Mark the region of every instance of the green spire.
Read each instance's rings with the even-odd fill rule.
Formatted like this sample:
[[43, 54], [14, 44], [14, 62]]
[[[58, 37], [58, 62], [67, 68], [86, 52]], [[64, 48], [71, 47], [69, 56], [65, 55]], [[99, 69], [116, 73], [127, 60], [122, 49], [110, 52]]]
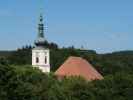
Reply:
[[38, 28], [38, 35], [36, 40], [35, 41], [35, 45], [38, 46], [44, 46], [45, 42], [44, 33], [44, 29], [43, 18], [42, 14], [40, 14]]
[[41, 13], [40, 15], [38, 27], [38, 38], [44, 38], [44, 28], [43, 19], [43, 15]]

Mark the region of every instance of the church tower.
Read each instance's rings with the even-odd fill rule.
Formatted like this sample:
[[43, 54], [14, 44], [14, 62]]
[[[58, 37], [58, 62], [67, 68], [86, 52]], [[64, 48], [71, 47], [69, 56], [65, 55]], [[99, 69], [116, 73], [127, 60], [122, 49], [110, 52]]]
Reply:
[[41, 72], [48, 73], [50, 72], [50, 50], [49, 49], [45, 47], [45, 43], [46, 41], [44, 35], [44, 30], [43, 17], [44, 16], [40, 15], [38, 27], [38, 35], [36, 40], [35, 41], [35, 48], [33, 48], [32, 53], [32, 65], [33, 67], [37, 67], [41, 70], [43, 71]]

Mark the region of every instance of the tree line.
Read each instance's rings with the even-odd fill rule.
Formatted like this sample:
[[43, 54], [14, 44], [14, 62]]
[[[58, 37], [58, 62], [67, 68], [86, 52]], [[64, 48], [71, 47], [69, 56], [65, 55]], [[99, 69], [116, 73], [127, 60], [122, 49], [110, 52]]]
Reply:
[[[59, 48], [57, 44], [54, 43], [50, 43], [46, 42], [45, 46], [47, 47], [45, 48], [50, 48], [51, 55], [50, 55], [52, 71], [49, 75], [43, 73], [39, 70], [31, 67], [31, 51], [33, 47], [31, 46], [25, 46], [15, 51], [8, 51], [8, 53], [7, 54], [4, 50], [4, 53], [0, 52], [0, 99], [3, 100], [133, 100], [133, 51], [124, 51], [105, 54], [97, 54], [95, 51], [91, 50], [83, 50], [77, 49], [72, 46], [67, 48], [63, 47], [64, 48]], [[70, 56], [79, 56], [84, 58], [88, 61], [104, 76], [104, 80], [95, 80], [97, 81], [88, 82], [80, 77], [74, 77], [66, 78], [61, 81], [57, 79], [58, 78], [54, 75], [54, 71], [58, 69], [58, 67]]]
[[117, 73], [113, 75], [108, 75], [104, 77], [104, 80], [98, 80], [90, 82], [88, 82], [80, 77], [75, 77], [65, 78], [61, 81], [57, 79], [57, 78], [53, 73], [47, 74], [40, 72], [40, 70], [32, 68], [31, 66], [16, 66], [0, 65], [0, 99], [3, 100], [133, 100], [133, 74], [119, 73]]

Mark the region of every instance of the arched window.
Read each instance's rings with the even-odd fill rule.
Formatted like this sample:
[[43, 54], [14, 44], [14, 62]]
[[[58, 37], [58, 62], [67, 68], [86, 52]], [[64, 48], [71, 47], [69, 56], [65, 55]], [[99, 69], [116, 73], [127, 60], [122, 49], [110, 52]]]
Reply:
[[36, 57], [36, 63], [39, 63], [39, 59], [40, 58]]
[[45, 64], [47, 64], [47, 57], [45, 55]]

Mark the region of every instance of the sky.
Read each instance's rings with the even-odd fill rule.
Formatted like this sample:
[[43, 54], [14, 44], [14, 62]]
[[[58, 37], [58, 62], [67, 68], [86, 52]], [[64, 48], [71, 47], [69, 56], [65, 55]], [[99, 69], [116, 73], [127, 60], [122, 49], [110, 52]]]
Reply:
[[74, 45], [76, 48], [80, 48], [82, 45], [86, 49], [95, 50], [99, 53], [107, 53], [116, 51], [129, 50], [133, 50], [133, 44], [132, 46], [133, 40], [133, 0], [0, 0], [0, 50], [14, 50], [23, 46], [27, 44], [32, 46], [37, 35], [37, 26], [40, 12], [44, 13], [45, 35], [46, 39], [50, 42], [55, 42], [61, 47], [65, 46], [66, 47]]

